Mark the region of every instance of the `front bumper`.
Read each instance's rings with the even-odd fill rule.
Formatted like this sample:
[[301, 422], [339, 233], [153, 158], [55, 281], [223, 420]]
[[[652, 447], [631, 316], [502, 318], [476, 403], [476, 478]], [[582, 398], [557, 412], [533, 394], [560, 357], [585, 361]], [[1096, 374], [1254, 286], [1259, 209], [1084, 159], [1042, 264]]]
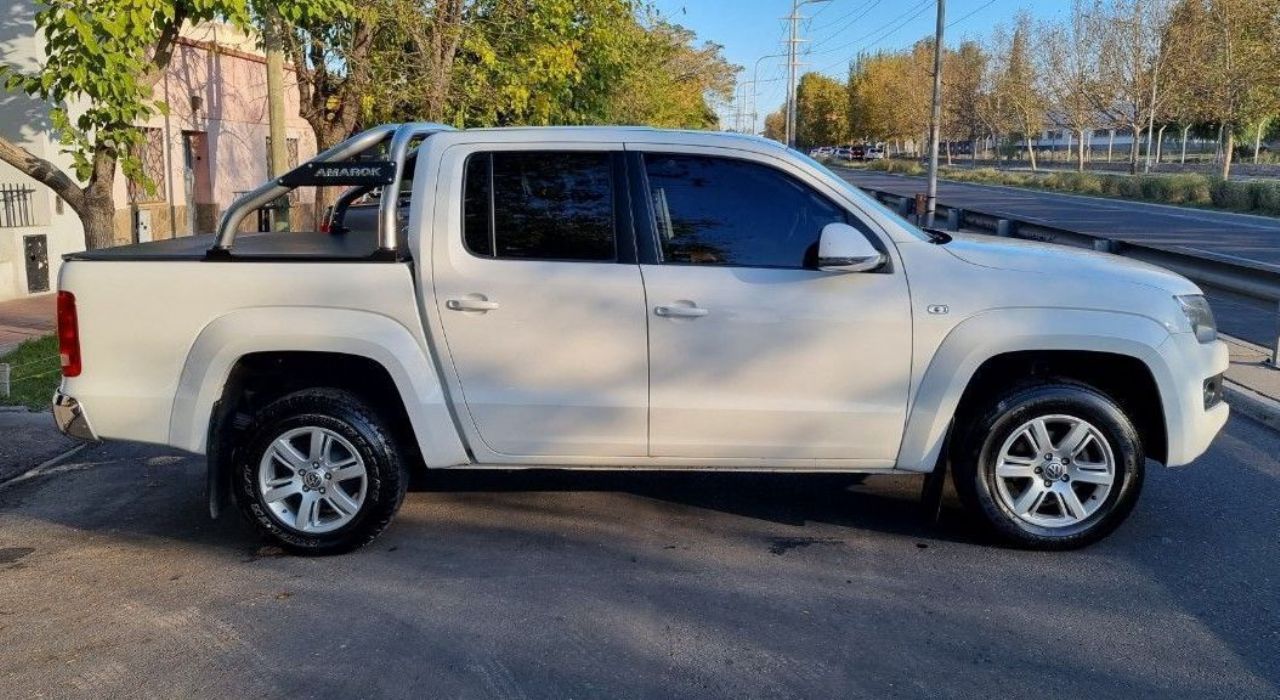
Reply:
[[83, 408], [75, 398], [65, 394], [59, 390], [54, 393], [52, 404], [52, 409], [55, 421], [60, 431], [68, 436], [87, 441], [99, 441], [91, 427]]
[[1229, 354], [1225, 343], [1218, 341], [1202, 344], [1190, 333], [1173, 334], [1161, 347], [1160, 351], [1168, 370], [1167, 394], [1165, 398], [1165, 414], [1168, 443], [1167, 466], [1187, 465], [1205, 452], [1227, 422], [1231, 410], [1225, 401], [1208, 402], [1206, 380], [1214, 379], [1225, 373], [1229, 365]]

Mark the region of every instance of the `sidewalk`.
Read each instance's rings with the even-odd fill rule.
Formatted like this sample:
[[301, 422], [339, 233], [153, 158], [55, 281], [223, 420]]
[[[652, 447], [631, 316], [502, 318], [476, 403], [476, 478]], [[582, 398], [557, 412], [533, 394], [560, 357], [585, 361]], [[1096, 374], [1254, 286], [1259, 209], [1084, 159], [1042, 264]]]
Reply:
[[25, 340], [50, 334], [55, 331], [56, 294], [51, 293], [0, 302], [0, 355], [4, 354]]
[[1276, 429], [1280, 429], [1280, 370], [1269, 362], [1270, 353], [1268, 349], [1233, 337], [1220, 335], [1220, 339], [1228, 345], [1231, 363], [1226, 374], [1226, 397], [1233, 410], [1247, 415]]

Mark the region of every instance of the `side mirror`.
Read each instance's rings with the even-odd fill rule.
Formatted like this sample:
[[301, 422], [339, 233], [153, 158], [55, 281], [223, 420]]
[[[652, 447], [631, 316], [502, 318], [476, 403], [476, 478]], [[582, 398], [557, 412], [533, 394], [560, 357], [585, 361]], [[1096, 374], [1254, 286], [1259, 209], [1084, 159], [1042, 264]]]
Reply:
[[842, 223], [829, 223], [823, 229], [820, 236], [818, 256], [818, 269], [827, 272], [868, 272], [880, 269], [887, 261], [887, 256], [875, 248], [860, 231], [850, 225]]

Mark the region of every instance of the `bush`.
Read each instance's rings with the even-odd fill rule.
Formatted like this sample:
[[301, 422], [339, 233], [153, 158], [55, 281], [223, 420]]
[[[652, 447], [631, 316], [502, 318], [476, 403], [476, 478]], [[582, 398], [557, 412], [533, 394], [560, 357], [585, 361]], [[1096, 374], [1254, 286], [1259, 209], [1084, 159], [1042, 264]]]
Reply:
[[1265, 181], [1253, 181], [1248, 183], [1248, 187], [1251, 197], [1252, 209], [1260, 213], [1280, 215], [1280, 183]]
[[1170, 190], [1168, 202], [1174, 204], [1187, 204], [1199, 206], [1207, 206], [1211, 204], [1210, 187], [1210, 182], [1207, 177], [1197, 174], [1180, 174], [1167, 177], [1170, 184]]
[[1248, 211], [1254, 206], [1248, 184], [1236, 181], [1223, 180], [1215, 177], [1210, 186], [1210, 196], [1211, 202], [1215, 207], [1238, 211]]

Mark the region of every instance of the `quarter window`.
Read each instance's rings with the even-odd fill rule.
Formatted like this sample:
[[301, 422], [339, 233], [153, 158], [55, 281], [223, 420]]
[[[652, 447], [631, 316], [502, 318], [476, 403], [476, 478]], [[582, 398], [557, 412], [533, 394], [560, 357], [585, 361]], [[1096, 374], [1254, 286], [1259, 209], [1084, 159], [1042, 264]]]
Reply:
[[614, 198], [610, 154], [602, 152], [567, 152], [521, 151], [472, 154], [466, 163], [464, 187], [464, 241], [470, 252], [484, 257], [587, 261], [615, 261]]
[[770, 167], [741, 160], [691, 155], [645, 154], [644, 162], [663, 262], [676, 263], [785, 268], [816, 267], [817, 245], [822, 228], [829, 223], [847, 221], [844, 211], [800, 182]]

